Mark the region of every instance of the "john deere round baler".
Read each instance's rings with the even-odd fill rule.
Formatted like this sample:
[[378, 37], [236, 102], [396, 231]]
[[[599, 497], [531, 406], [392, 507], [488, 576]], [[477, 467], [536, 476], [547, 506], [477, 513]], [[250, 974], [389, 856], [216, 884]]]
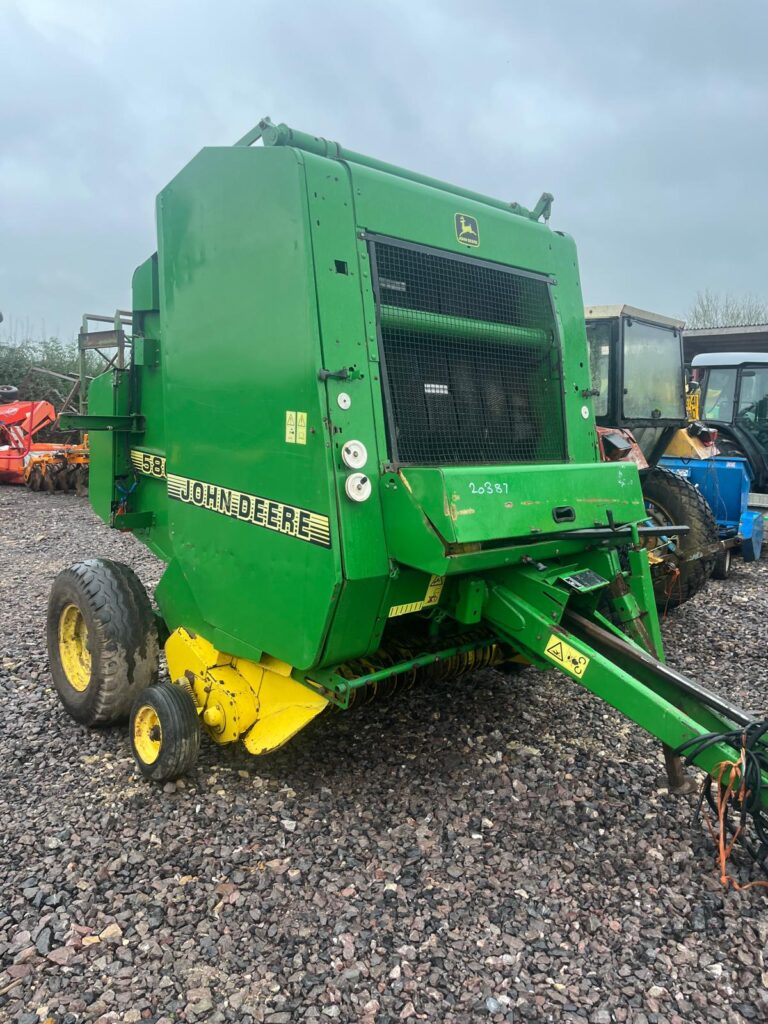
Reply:
[[[157, 201], [158, 249], [133, 275], [133, 362], [92, 382], [88, 414], [67, 423], [91, 431], [91, 504], [106, 524], [132, 532], [167, 564], [155, 594], [159, 616], [131, 569], [101, 560], [80, 563], [58, 576], [49, 603], [48, 638], [53, 678], [64, 705], [81, 723], [102, 724], [130, 714], [131, 741], [140, 770], [154, 780], [173, 778], [193, 766], [202, 727], [219, 744], [242, 741], [253, 754], [276, 749], [331, 704], [347, 709], [361, 693], [388, 692], [421, 676], [457, 676], [476, 667], [521, 660], [563, 672], [628, 715], [672, 749], [698, 739], [695, 761], [707, 770], [734, 755], [734, 731], [755, 729], [752, 716], [665, 666], [647, 558], [647, 517], [635, 464], [600, 462], [575, 243], [547, 226], [550, 195], [531, 211], [364, 157], [328, 141], [264, 120], [236, 146], [203, 149], [163, 191]], [[171, 682], [157, 686], [158, 636], [164, 639]]]

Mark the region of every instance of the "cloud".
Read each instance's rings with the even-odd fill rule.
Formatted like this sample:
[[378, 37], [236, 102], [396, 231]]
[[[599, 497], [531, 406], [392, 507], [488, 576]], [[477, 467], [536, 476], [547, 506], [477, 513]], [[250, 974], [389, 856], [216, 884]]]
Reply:
[[768, 162], [768, 74], [763, 52], [768, 26], [768, 8], [757, 0], [733, 8], [710, 0], [647, 0], [641, 5], [607, 4], [598, 0], [555, 0], [537, 5], [489, 0], [399, 0], [332, 3], [237, 0], [121, 4], [83, 0], [22, 0], [2, 6], [0, 29], [5, 44], [0, 78], [0, 305], [6, 316], [0, 337], [19, 325], [72, 337], [83, 312], [108, 311], [128, 303], [132, 269], [154, 249], [154, 196], [201, 146], [230, 144], [265, 113], [358, 150], [477, 190], [531, 204], [544, 189], [556, 194], [552, 224], [573, 234], [579, 247], [585, 295], [590, 302], [625, 301], [672, 314], [684, 312], [700, 287], [766, 294], [764, 170]]

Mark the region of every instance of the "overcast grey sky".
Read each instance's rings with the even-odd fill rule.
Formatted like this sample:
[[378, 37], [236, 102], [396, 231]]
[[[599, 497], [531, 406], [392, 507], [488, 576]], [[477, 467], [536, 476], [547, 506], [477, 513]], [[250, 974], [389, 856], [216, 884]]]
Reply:
[[231, 144], [264, 114], [377, 157], [530, 206], [544, 189], [556, 195], [551, 225], [576, 236], [586, 302], [625, 302], [670, 314], [685, 314], [699, 288], [755, 293], [768, 300], [768, 2], [697, 0], [463, 0], [316, 0], [130, 0], [0, 0], [0, 308], [5, 314], [0, 341], [32, 332], [74, 336], [82, 312], [111, 311], [128, 303], [132, 269], [155, 249], [154, 195], [202, 145]]

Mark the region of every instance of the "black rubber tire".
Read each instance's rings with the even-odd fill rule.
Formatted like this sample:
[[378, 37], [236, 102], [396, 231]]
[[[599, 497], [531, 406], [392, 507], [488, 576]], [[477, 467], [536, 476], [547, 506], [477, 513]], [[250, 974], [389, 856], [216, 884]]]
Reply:
[[[139, 770], [144, 777], [155, 782], [174, 781], [189, 772], [195, 765], [200, 749], [200, 723], [195, 703], [190, 693], [180, 686], [167, 682], [147, 688], [135, 701], [131, 712], [130, 727], [131, 748]], [[153, 710], [159, 722], [158, 749], [154, 760], [148, 761], [142, 756], [140, 744], [137, 748], [136, 726], [147, 707]]]
[[[49, 598], [47, 620], [47, 642], [50, 668], [55, 688], [64, 707], [76, 721], [89, 726], [112, 724], [126, 718], [137, 696], [158, 679], [159, 643], [155, 618], [146, 590], [130, 568], [120, 563], [102, 559], [92, 559], [78, 563], [63, 571], [55, 578]], [[62, 663], [59, 641], [59, 625], [67, 605], [76, 605], [87, 628], [87, 649], [90, 655], [90, 674], [86, 687], [80, 691], [72, 684]]]
[[732, 554], [733, 552], [731, 548], [726, 548], [719, 552], [715, 560], [715, 564], [712, 573], [712, 579], [724, 580], [729, 577], [732, 566]]
[[[678, 547], [681, 557], [676, 564], [680, 574], [673, 580], [664, 565], [651, 566], [657, 608], [664, 610], [679, 606], [703, 588], [712, 574], [716, 558], [714, 547], [719, 541], [717, 525], [710, 507], [699, 490], [686, 479], [657, 465], [642, 476], [642, 486], [644, 497], [653, 503], [671, 525], [689, 525], [690, 531], [679, 538]], [[712, 553], [700, 558], [688, 558], [697, 552], [709, 549]]]
[[0, 385], [0, 404], [3, 404], [15, 402], [18, 398], [19, 392], [17, 387], [10, 385]]

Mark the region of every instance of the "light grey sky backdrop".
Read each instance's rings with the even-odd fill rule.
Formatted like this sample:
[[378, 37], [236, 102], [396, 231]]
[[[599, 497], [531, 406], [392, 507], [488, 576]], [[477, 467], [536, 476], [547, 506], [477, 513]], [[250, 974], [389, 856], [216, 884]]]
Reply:
[[544, 189], [555, 193], [552, 226], [575, 235], [579, 248], [586, 302], [626, 302], [670, 314], [685, 314], [699, 288], [754, 292], [768, 300], [768, 2], [707, 0], [317, 0], [119, 0], [0, 0], [0, 308], [5, 313], [0, 342], [28, 333], [74, 336], [82, 312], [112, 311], [129, 303], [131, 272], [154, 248], [154, 195], [202, 145], [231, 144], [264, 114], [371, 155], [530, 206]]

